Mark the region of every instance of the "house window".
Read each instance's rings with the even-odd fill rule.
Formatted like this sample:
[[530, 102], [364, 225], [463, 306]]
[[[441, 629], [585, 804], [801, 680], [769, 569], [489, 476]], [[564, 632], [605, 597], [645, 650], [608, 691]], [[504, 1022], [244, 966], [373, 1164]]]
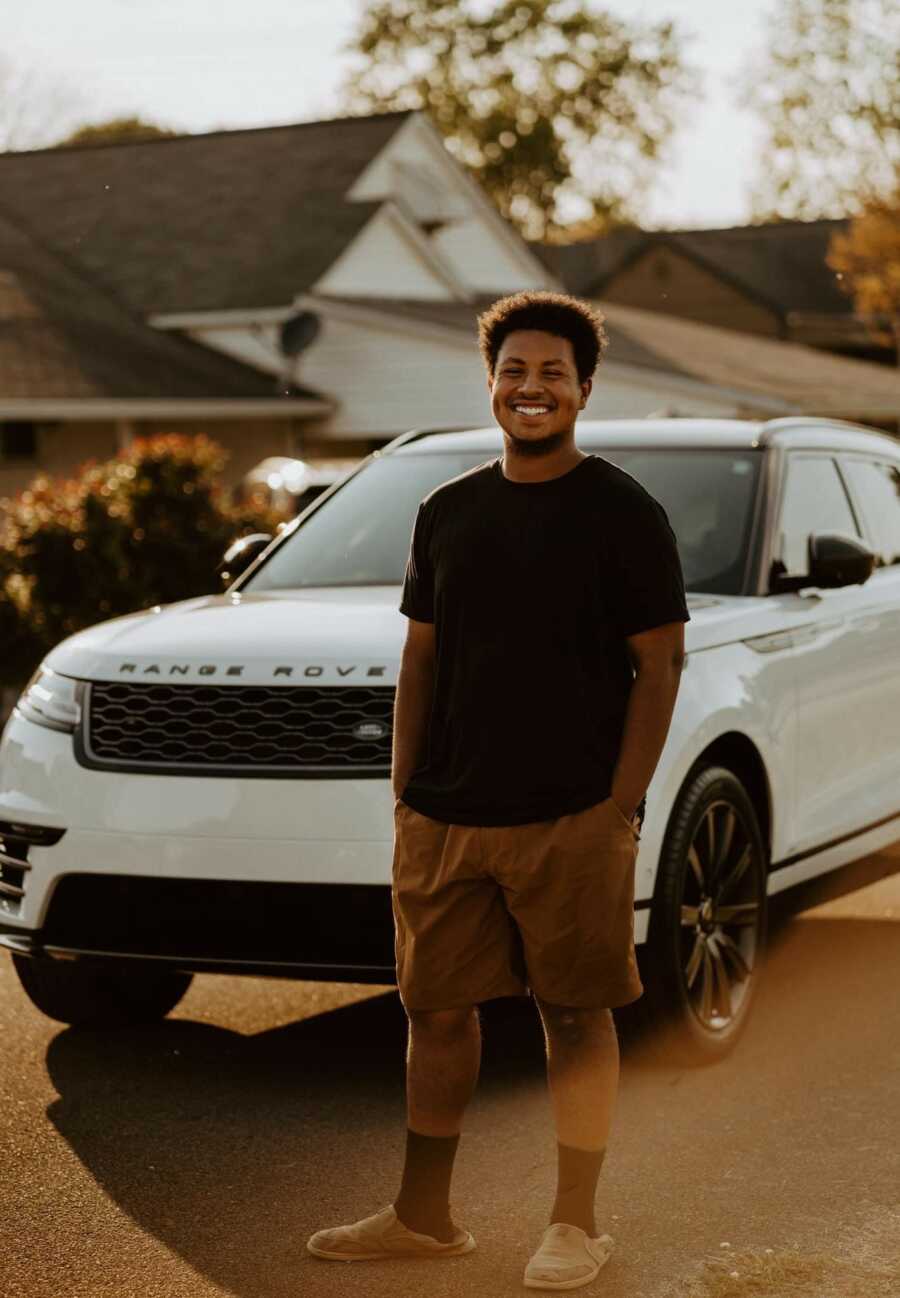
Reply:
[[27, 421], [9, 421], [0, 423], [0, 461], [27, 459], [35, 459], [37, 452], [37, 429], [34, 423]]

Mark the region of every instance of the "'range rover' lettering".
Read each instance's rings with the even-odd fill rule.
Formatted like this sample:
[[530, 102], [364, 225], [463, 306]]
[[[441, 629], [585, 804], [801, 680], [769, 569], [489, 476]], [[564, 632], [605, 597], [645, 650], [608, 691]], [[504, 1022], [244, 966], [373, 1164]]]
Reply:
[[[242, 676], [246, 669], [245, 664], [222, 667], [212, 664], [202, 664], [196, 667], [188, 664], [171, 664], [166, 670], [161, 664], [152, 663], [142, 666], [136, 663], [126, 662], [120, 664], [118, 670], [120, 674], [162, 675], [164, 670], [171, 676], [187, 676], [193, 669], [201, 676], [207, 677], [221, 673], [227, 676]], [[302, 674], [309, 678], [322, 676], [328, 668], [324, 665], [310, 664], [302, 669]], [[283, 665], [273, 669], [272, 677], [292, 677], [297, 669], [292, 666]], [[366, 677], [382, 677], [387, 669], [382, 665], [374, 665], [363, 669]], [[339, 676], [346, 677], [361, 670], [358, 665], [343, 666], [336, 665], [335, 670]]]

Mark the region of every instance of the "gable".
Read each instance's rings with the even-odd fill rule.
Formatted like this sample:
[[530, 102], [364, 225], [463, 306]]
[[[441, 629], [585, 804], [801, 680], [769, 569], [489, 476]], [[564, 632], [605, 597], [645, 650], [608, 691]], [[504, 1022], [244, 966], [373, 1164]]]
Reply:
[[378, 210], [358, 236], [314, 285], [314, 292], [335, 296], [393, 296], [420, 299], [451, 299], [460, 294], [461, 286], [428, 245], [428, 238], [393, 208], [392, 204], [386, 203]]
[[674, 236], [686, 253], [694, 256], [781, 311], [796, 310], [846, 313], [851, 310], [849, 299], [841, 293], [836, 275], [827, 265], [826, 259], [831, 236], [847, 226], [847, 221], [832, 220], [788, 221], [720, 230], [681, 232]]
[[778, 315], [739, 287], [667, 244], [660, 242], [649, 246], [611, 275], [602, 288], [603, 301], [664, 313], [713, 325], [779, 337], [782, 331]]
[[[391, 267], [401, 268], [397, 292], [407, 297], [506, 291], [555, 283], [554, 278], [498, 213], [466, 171], [451, 158], [434, 128], [419, 114], [397, 113], [284, 126], [0, 156], [0, 206], [52, 251], [77, 263], [96, 284], [141, 317], [286, 307], [298, 294], [325, 283], [328, 292], [390, 293]], [[366, 228], [385, 201], [400, 208], [421, 241], [415, 254], [384, 221]], [[366, 231], [358, 250], [351, 246]]]
[[448, 152], [436, 130], [424, 116], [414, 113], [356, 180], [348, 196], [357, 201], [375, 202], [395, 199], [428, 233], [436, 252], [447, 261], [459, 282], [472, 292], [503, 293], [527, 288], [556, 287], [558, 282], [550, 269], [534, 254], [525, 240], [500, 215], [480, 186]]
[[846, 228], [847, 221], [832, 220], [780, 221], [759, 225], [689, 230], [648, 231], [633, 227], [617, 228], [600, 238], [557, 247], [541, 245], [540, 257], [562, 277], [569, 291], [583, 295], [604, 296], [606, 287], [648, 251], [663, 247], [680, 251], [685, 258], [783, 319], [791, 311], [841, 315], [852, 314], [852, 306], [825, 260], [833, 233]]

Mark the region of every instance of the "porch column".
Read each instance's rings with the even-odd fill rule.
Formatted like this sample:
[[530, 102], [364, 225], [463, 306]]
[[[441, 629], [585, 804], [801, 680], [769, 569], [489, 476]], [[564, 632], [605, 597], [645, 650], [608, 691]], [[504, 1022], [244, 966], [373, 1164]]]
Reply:
[[117, 451], [126, 450], [131, 446], [136, 434], [136, 430], [135, 421], [131, 419], [120, 419], [116, 421], [115, 428]]

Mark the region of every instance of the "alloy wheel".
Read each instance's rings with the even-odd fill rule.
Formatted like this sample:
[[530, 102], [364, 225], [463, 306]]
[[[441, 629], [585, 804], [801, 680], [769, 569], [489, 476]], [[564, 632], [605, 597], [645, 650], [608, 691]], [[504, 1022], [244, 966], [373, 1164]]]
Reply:
[[686, 1003], [704, 1031], [722, 1034], [740, 1015], [744, 1000], [748, 997], [759, 947], [764, 904], [759, 888], [766, 875], [755, 863], [756, 840], [731, 801], [719, 798], [708, 803], [696, 825], [688, 849], [680, 913], [681, 967]]

